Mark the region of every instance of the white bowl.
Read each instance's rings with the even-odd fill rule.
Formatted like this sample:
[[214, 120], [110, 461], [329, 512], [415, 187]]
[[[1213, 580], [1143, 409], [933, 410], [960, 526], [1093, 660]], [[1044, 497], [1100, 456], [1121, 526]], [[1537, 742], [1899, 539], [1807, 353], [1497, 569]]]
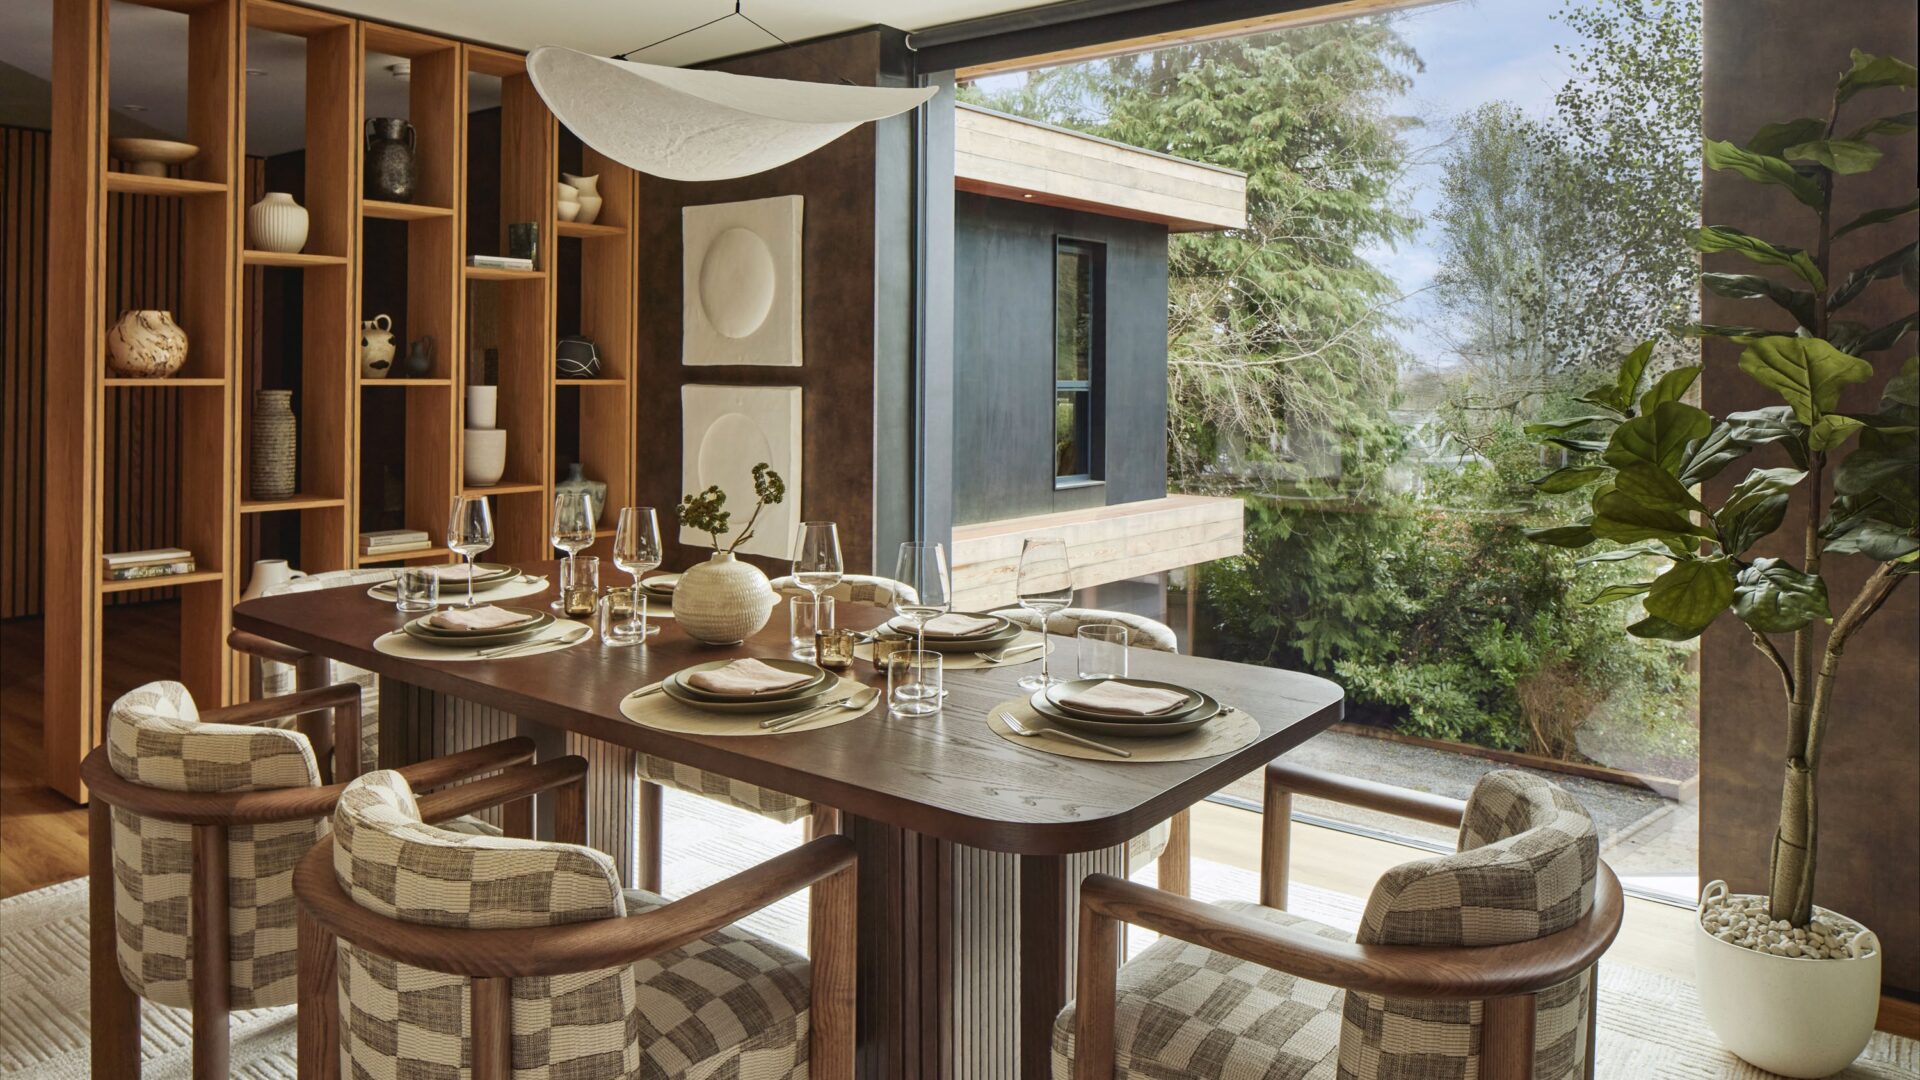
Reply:
[[476, 486], [486, 486], [498, 483], [504, 475], [506, 463], [507, 433], [504, 429], [469, 429], [464, 430], [463, 476], [466, 484]]
[[580, 202], [569, 200], [559, 200], [556, 207], [558, 220], [570, 222], [574, 220], [580, 212], [581, 206]]

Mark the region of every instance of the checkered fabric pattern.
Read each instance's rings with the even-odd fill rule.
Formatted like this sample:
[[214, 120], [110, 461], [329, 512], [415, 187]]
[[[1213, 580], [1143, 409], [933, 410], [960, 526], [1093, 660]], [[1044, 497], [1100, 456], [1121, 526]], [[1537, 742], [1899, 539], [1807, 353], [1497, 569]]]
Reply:
[[640, 753], [637, 766], [641, 779], [724, 803], [780, 823], [789, 823], [811, 815], [812, 806], [809, 801], [646, 753]]
[[1170, 839], [1171, 823], [1169, 819], [1155, 825], [1146, 832], [1136, 836], [1127, 843], [1126, 870], [1129, 875], [1137, 872], [1156, 860], [1163, 854]]
[[[870, 575], [849, 574], [822, 594], [842, 603], [851, 603], [890, 608], [897, 596], [917, 598], [916, 591], [902, 582], [888, 578]], [[799, 585], [795, 577], [788, 575], [773, 579], [770, 583], [776, 592], [785, 597], [809, 597], [811, 593]]]
[[[362, 692], [361, 728], [361, 769], [369, 771], [378, 767], [379, 728], [378, 723], [378, 678], [374, 673], [337, 661], [328, 661], [327, 684], [350, 682], [360, 685]], [[392, 580], [392, 568], [376, 569], [329, 571], [291, 580], [265, 590], [263, 596], [272, 596], [353, 585], [363, 588]], [[295, 690], [293, 668], [289, 665], [255, 658], [251, 662], [261, 666], [264, 693], [272, 697]], [[275, 721], [276, 726], [291, 727], [293, 720]]]
[[[1341, 991], [1164, 936], [1122, 967], [1118, 975], [1114, 1034], [1116, 1077], [1132, 1080], [1333, 1080], [1340, 1030]], [[1226, 902], [1218, 907], [1273, 924], [1335, 940], [1347, 940], [1344, 932], [1252, 903]], [[1071, 1080], [1076, 1006], [1070, 1003], [1057, 1018], [1053, 1033], [1051, 1068], [1053, 1080]]]
[[[1170, 627], [1156, 620], [1126, 612], [1097, 609], [1067, 608], [1053, 614], [1047, 625], [1050, 633], [1071, 636], [1082, 625], [1120, 623], [1129, 629], [1129, 645], [1160, 652], [1175, 652], [1178, 648], [1177, 638]], [[1038, 631], [1041, 627], [1041, 615], [1022, 608], [1007, 608], [993, 611], [992, 615], [1009, 619], [1027, 629]]]
[[[254, 726], [202, 723], [190, 693], [180, 683], [152, 682], [121, 697], [109, 711], [107, 737], [109, 765], [118, 776], [146, 786], [171, 791], [213, 793], [318, 786], [320, 773], [308, 740], [296, 732]], [[193, 873], [191, 825], [146, 818], [116, 807], [111, 816], [118, 965], [132, 990], [150, 1000], [174, 1007], [191, 1007], [189, 980], [194, 945], [190, 932], [190, 885]], [[317, 838], [320, 821], [304, 821], [229, 828], [230, 1001], [236, 1010], [294, 1003], [296, 991], [297, 911], [292, 891], [292, 871]]]
[[[1597, 832], [1586, 810], [1554, 784], [1522, 772], [1503, 770], [1484, 775], [1468, 801], [1458, 854], [1404, 864], [1384, 874], [1371, 894], [1357, 939], [1362, 944], [1485, 946], [1532, 940], [1570, 928], [1591, 909], [1598, 861]], [[1476, 1075], [1481, 1008], [1478, 1002], [1420, 1002], [1353, 993], [1345, 1003], [1339, 1071], [1340, 1080], [1469, 1080]], [[1591, 971], [1540, 993], [1536, 1021], [1535, 1076], [1543, 1080], [1573, 1080], [1584, 1072]]]

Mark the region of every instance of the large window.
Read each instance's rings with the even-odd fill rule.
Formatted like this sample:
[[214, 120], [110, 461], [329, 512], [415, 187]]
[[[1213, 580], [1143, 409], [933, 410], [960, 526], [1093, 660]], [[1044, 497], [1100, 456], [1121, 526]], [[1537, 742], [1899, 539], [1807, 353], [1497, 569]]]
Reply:
[[1104, 335], [1102, 331], [1101, 302], [1104, 289], [1104, 246], [1084, 241], [1061, 239], [1056, 244], [1054, 330], [1054, 431], [1056, 484], [1070, 485], [1098, 480], [1101, 466], [1098, 439], [1102, 429], [1099, 377], [1103, 366]]

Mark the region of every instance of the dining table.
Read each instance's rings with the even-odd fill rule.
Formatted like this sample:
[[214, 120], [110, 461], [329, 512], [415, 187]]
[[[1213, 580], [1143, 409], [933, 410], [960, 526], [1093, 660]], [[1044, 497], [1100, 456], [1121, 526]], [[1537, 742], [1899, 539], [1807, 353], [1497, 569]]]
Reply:
[[[1124, 875], [1127, 841], [1296, 747], [1342, 717], [1343, 693], [1335, 683], [1309, 674], [1181, 654], [1131, 649], [1130, 676], [1191, 686], [1243, 711], [1258, 723], [1258, 735], [1237, 750], [1206, 759], [1158, 762], [1089, 760], [1043, 752], [990, 731], [986, 713], [999, 703], [1027, 696], [1016, 681], [1040, 668], [1033, 662], [945, 672], [945, 707], [934, 716], [894, 716], [882, 706], [848, 723], [785, 734], [718, 737], [646, 728], [626, 718], [620, 706], [629, 693], [701, 661], [789, 655], [786, 621], [777, 608], [766, 627], [740, 644], [719, 646], [694, 641], [666, 617], [643, 645], [591, 640], [557, 651], [461, 663], [378, 652], [373, 641], [412, 618], [356, 586], [244, 600], [232, 610], [235, 628], [378, 674], [381, 765], [393, 767], [505, 735], [530, 734], [545, 752], [580, 752], [589, 758], [589, 842], [615, 856], [622, 873], [632, 877], [638, 754], [654, 756], [834, 808], [859, 857], [857, 1074], [872, 1080], [1045, 1080], [1054, 1018], [1071, 995], [1079, 880], [1092, 871]], [[868, 630], [893, 616], [887, 609], [841, 603], [840, 626]], [[1073, 666], [1074, 639], [1054, 635], [1055, 677]], [[849, 675], [873, 686], [885, 683], [872, 664], [857, 660]], [[524, 571], [557, 580], [555, 563], [523, 565]], [[544, 609], [553, 591], [512, 602]]]

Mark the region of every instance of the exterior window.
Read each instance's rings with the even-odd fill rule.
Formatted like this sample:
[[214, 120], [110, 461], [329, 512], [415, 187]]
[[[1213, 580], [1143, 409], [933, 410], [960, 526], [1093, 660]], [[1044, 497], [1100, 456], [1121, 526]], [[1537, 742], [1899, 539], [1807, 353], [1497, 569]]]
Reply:
[[1054, 324], [1054, 435], [1056, 484], [1097, 480], [1101, 474], [1099, 439], [1103, 431], [1100, 378], [1104, 357], [1101, 304], [1104, 282], [1104, 251], [1101, 244], [1062, 239], [1056, 245]]

